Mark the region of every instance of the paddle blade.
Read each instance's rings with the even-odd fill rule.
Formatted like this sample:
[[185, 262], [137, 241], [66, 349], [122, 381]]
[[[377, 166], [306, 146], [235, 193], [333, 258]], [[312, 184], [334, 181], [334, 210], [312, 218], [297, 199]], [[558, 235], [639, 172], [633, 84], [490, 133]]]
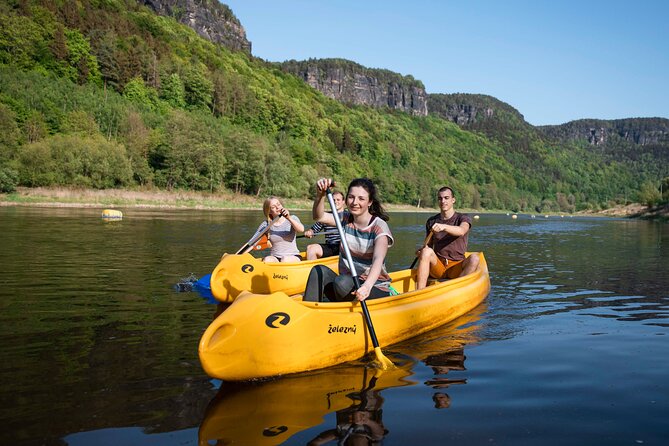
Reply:
[[375, 347], [374, 351], [376, 355], [376, 359], [379, 364], [379, 368], [383, 370], [391, 370], [396, 369], [396, 367], [394, 363], [384, 355], [383, 354], [380, 347]]
[[252, 250], [257, 251], [269, 248], [270, 247], [270, 243], [268, 238], [267, 235], [263, 235], [254, 245], [252, 249]]

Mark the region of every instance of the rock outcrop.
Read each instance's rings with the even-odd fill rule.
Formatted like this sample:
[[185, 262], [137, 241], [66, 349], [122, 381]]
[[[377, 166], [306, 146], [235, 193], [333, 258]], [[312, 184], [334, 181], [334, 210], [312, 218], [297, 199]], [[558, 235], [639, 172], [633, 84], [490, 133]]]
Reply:
[[416, 80], [411, 76], [404, 76], [387, 70], [375, 69], [370, 69], [356, 63], [342, 59], [311, 59], [306, 61], [289, 61], [279, 64], [281, 69], [302, 79], [314, 88], [320, 91], [326, 96], [346, 104], [365, 105], [375, 107], [387, 107], [392, 109], [401, 110], [416, 116], [427, 116], [427, 95], [422, 82]]
[[242, 51], [250, 55], [252, 44], [247, 40], [244, 28], [228, 6], [220, 3], [216, 0], [138, 0], [150, 7], [157, 13], [161, 15], [171, 17], [195, 30], [202, 37], [222, 45], [234, 51]]
[[491, 96], [476, 94], [454, 93], [456, 94], [430, 94], [428, 98], [428, 103], [429, 113], [453, 122], [462, 127], [467, 128], [485, 121], [499, 119], [511, 120], [524, 123], [524, 117], [516, 109], [505, 103]]
[[644, 146], [661, 144], [669, 146], [669, 119], [661, 118], [631, 118], [615, 120], [604, 120], [586, 119], [573, 121], [560, 125], [540, 126], [536, 128], [550, 138], [562, 141], [575, 141], [584, 140], [594, 146], [606, 145], [618, 141]]

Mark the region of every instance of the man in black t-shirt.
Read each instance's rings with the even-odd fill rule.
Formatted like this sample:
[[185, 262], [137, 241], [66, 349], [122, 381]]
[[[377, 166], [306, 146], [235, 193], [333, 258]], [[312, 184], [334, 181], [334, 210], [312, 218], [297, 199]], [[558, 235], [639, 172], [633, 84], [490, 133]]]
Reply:
[[452, 278], [446, 266], [455, 262], [462, 262], [461, 276], [472, 273], [480, 263], [478, 255], [465, 256], [468, 240], [468, 233], [471, 227], [471, 218], [466, 214], [456, 212], [453, 207], [455, 200], [454, 191], [449, 187], [442, 187], [437, 193], [440, 213], [429, 218], [426, 223], [426, 234], [432, 232], [431, 243], [417, 251], [418, 259], [416, 289], [421, 289], [425, 287], [430, 276], [437, 279], [446, 278]]

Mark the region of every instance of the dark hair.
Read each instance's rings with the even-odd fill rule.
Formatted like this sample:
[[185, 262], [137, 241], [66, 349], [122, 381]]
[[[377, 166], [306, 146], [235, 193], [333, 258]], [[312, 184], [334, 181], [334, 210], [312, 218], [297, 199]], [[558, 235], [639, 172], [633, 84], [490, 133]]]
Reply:
[[351, 188], [356, 187], [361, 187], [368, 192], [371, 203], [369, 210], [371, 214], [385, 221], [389, 221], [390, 217], [386, 212], [378, 197], [376, 186], [374, 184], [369, 178], [358, 178], [351, 181], [347, 190], [347, 194], [350, 193]]
[[455, 192], [454, 191], [451, 187], [447, 186], [443, 186], [445, 187], [442, 187], [438, 190], [437, 195], [448, 190], [450, 190], [453, 197], [455, 196]]

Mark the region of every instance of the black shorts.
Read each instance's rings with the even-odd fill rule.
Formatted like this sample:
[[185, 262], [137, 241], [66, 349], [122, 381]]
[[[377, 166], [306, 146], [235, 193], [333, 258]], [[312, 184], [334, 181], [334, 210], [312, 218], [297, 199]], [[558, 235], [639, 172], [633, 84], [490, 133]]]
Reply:
[[327, 257], [339, 255], [340, 251], [340, 244], [329, 244], [323, 243], [318, 245], [322, 246], [321, 247], [323, 252], [323, 257]]

